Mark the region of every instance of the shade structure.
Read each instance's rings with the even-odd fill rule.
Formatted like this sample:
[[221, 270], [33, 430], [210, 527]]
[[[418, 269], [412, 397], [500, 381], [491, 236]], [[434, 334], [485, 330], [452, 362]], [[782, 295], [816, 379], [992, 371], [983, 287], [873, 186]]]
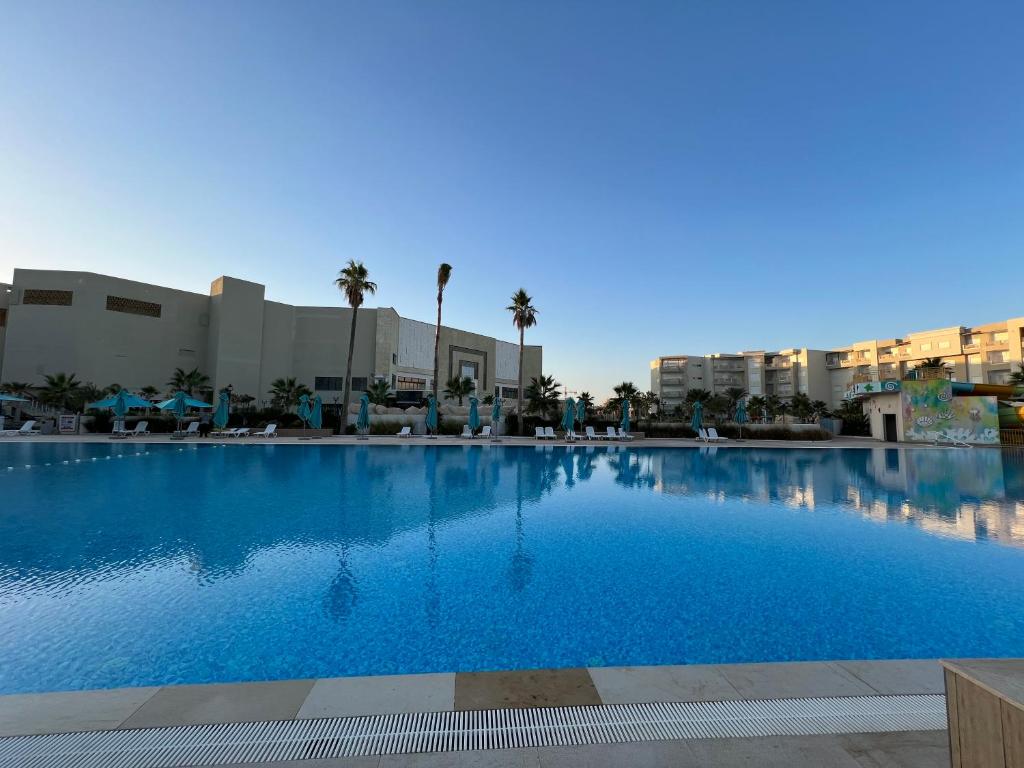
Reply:
[[586, 417], [586, 404], [584, 400], [581, 399], [576, 402], [576, 419], [579, 423], [581, 428], [583, 427]]
[[312, 429], [321, 429], [323, 422], [323, 407], [321, 395], [315, 395], [312, 402], [311, 411], [309, 419], [309, 424]]
[[474, 432], [480, 428], [480, 418], [478, 408], [478, 399], [475, 397], [469, 397], [470, 405], [468, 419], [468, 425], [471, 432]]
[[630, 403], [628, 399], [623, 399], [622, 406], [622, 415], [620, 423], [620, 427], [623, 432], [629, 432], [630, 428]]
[[498, 432], [502, 417], [502, 400], [500, 396], [495, 396], [492, 406], [491, 415], [491, 422], [492, 434], [496, 435]]
[[224, 429], [227, 425], [230, 413], [230, 395], [226, 390], [219, 394], [218, 404], [213, 416], [213, 424], [219, 429]]
[[695, 433], [701, 429], [703, 425], [702, 423], [703, 407], [702, 402], [696, 401], [693, 405], [693, 414], [691, 422], [691, 427]]
[[19, 397], [11, 395], [0, 393], [0, 402], [27, 402], [26, 398]]
[[153, 405], [148, 401], [129, 393], [122, 389], [113, 395], [100, 401], [95, 402], [87, 405], [86, 409], [98, 409], [111, 408], [116, 419], [123, 419], [130, 408], [149, 408]]
[[426, 425], [427, 429], [436, 434], [438, 427], [438, 414], [436, 401], [433, 395], [428, 395], [428, 411], [426, 417]]
[[193, 398], [182, 391], [179, 391], [170, 399], [157, 405], [157, 408], [163, 410], [171, 410], [179, 420], [184, 418], [188, 408], [212, 408], [211, 404]]
[[574, 427], [576, 419], [576, 404], [572, 397], [567, 397], [565, 403], [561, 427], [566, 433], [570, 433], [574, 432]]
[[299, 399], [299, 404], [297, 414], [300, 419], [304, 424], [308, 424], [311, 413], [310, 399], [308, 394], [302, 394]]
[[370, 425], [369, 412], [369, 401], [368, 397], [365, 393], [360, 396], [360, 406], [356, 424], [357, 430], [364, 432], [368, 430]]
[[741, 398], [736, 405], [734, 417], [734, 421], [739, 424], [747, 423], [749, 420], [746, 409], [746, 402]]

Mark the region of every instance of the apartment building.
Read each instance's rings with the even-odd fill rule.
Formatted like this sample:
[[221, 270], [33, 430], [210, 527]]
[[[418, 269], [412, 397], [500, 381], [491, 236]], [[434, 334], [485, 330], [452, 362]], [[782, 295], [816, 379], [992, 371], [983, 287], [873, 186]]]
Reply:
[[[682, 401], [688, 388], [704, 388], [717, 394], [732, 386], [740, 386], [752, 395], [775, 395], [787, 399], [800, 392], [815, 400], [823, 400], [837, 407], [853, 384], [904, 378], [926, 358], [940, 357], [946, 364], [952, 379], [959, 382], [1005, 384], [1024, 359], [1024, 316], [978, 326], [956, 326], [910, 333], [903, 337], [867, 340], [828, 350], [792, 349], [770, 352], [661, 357], [651, 362], [651, 387], [669, 410]], [[687, 360], [687, 371], [698, 371], [702, 376], [682, 381], [670, 365], [679, 360]], [[673, 380], [673, 386], [659, 389], [666, 378]]]
[[[41, 386], [46, 375], [64, 371], [101, 387], [116, 383], [134, 391], [149, 385], [163, 388], [176, 368], [197, 369], [209, 376], [215, 390], [231, 384], [234, 392], [267, 401], [273, 380], [292, 377], [321, 394], [326, 404], [339, 399], [342, 393], [353, 312], [347, 307], [294, 306], [265, 299], [264, 285], [229, 277], [214, 279], [208, 295], [84, 272], [15, 269], [13, 285], [0, 285], [0, 381], [19, 381]], [[394, 308], [360, 308], [353, 357], [353, 391], [359, 392], [375, 381], [386, 381], [400, 402], [417, 403], [432, 388], [435, 324], [401, 317]], [[480, 396], [496, 392], [511, 402], [517, 395], [519, 345], [472, 332], [441, 326], [440, 382], [454, 375], [471, 377]], [[526, 346], [523, 371], [526, 379], [542, 374], [542, 347]]]

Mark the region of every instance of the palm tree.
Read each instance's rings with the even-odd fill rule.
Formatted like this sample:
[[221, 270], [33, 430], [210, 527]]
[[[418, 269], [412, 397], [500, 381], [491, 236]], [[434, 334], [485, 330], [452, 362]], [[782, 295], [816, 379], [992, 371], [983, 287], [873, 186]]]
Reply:
[[791, 397], [790, 404], [794, 416], [802, 422], [809, 421], [813, 413], [812, 402], [806, 393], [798, 392]]
[[520, 333], [520, 341], [518, 375], [517, 406], [517, 415], [519, 434], [524, 435], [523, 405], [524, 387], [524, 347], [525, 329], [536, 326], [539, 312], [532, 304], [532, 299], [522, 287], [512, 297], [512, 302], [506, 309], [513, 313], [513, 323]]
[[560, 392], [561, 384], [556, 381], [553, 376], [542, 375], [538, 377], [531, 377], [531, 383], [526, 391], [527, 405], [527, 412], [537, 414], [546, 419], [551, 411], [557, 409], [560, 398]]
[[13, 381], [0, 384], [0, 392], [19, 397], [25, 397], [30, 395], [31, 386], [26, 382], [21, 382]]
[[443, 295], [445, 289], [450, 279], [452, 268], [448, 263], [443, 263], [439, 265], [437, 273], [437, 317], [435, 333], [434, 356], [433, 385], [433, 392], [434, 400], [437, 401], [438, 397], [440, 341]]
[[725, 390], [724, 394], [728, 398], [731, 410], [735, 411], [736, 407], [743, 398], [747, 396], [748, 392], [741, 387], [730, 387]]
[[755, 395], [748, 398], [747, 404], [752, 420], [757, 413], [757, 418], [763, 421], [765, 417], [766, 402], [764, 397]]
[[472, 394], [475, 389], [475, 385], [471, 377], [465, 376], [464, 377], [454, 376], [447, 380], [443, 394], [446, 399], [457, 399], [459, 406], [463, 406], [463, 399]]
[[692, 388], [687, 390], [685, 397], [685, 401], [691, 405], [697, 402], [705, 404], [712, 399], [712, 394], [709, 390], [698, 388]]
[[181, 367], [175, 369], [171, 379], [166, 385], [175, 391], [184, 391], [187, 395], [192, 396], [196, 390], [203, 389], [208, 387], [210, 380], [208, 376], [200, 372], [197, 367], [187, 372]]
[[821, 400], [814, 400], [811, 404], [811, 411], [812, 415], [816, 421], [820, 421], [823, 418], [827, 418], [830, 414], [830, 410], [827, 403]]
[[486, 406], [491, 406], [494, 402], [494, 395], [489, 394], [482, 397], [481, 403]]
[[942, 357], [927, 357], [918, 362], [914, 369], [916, 378], [926, 379], [929, 378], [940, 378], [949, 375], [949, 366]]
[[377, 405], [386, 405], [390, 392], [390, 387], [386, 381], [380, 380], [369, 385], [366, 392], [370, 403]]
[[45, 383], [40, 392], [40, 398], [43, 402], [66, 410], [76, 397], [83, 386], [74, 373], [68, 374], [62, 372], [51, 375], [45, 375]]
[[792, 407], [790, 402], [786, 400], [780, 400], [775, 408], [775, 412], [782, 417], [784, 426], [786, 422], [785, 419], [786, 414], [792, 410]]
[[577, 400], [584, 403], [584, 410], [588, 413], [592, 411], [594, 404], [594, 398], [589, 392], [584, 391], [579, 394]]
[[119, 384], [115, 383], [109, 385], [102, 390], [103, 395], [113, 395], [122, 390], [124, 388]]
[[302, 394], [312, 395], [312, 391], [304, 384], [298, 383], [295, 377], [278, 378], [271, 382], [271, 389], [272, 401], [275, 407], [289, 410], [296, 406]]
[[155, 398], [159, 394], [159, 390], [155, 386], [151, 385], [148, 385], [143, 387], [139, 390], [141, 395], [145, 398], [151, 400]]
[[337, 288], [344, 294], [349, 305], [352, 309], [352, 316], [342, 403], [342, 429], [344, 430], [347, 420], [351, 390], [351, 373], [356, 334], [358, 309], [363, 303], [366, 294], [375, 294], [378, 286], [373, 282], [369, 281], [367, 268], [360, 262], [351, 259], [346, 266], [342, 269], [334, 282]]
[[778, 413], [781, 402], [780, 398], [777, 395], [771, 394], [765, 397], [765, 405], [764, 407], [768, 417], [773, 420]]
[[1019, 370], [1010, 374], [1008, 381], [1012, 384], [1024, 385], [1024, 364], [1019, 365]]

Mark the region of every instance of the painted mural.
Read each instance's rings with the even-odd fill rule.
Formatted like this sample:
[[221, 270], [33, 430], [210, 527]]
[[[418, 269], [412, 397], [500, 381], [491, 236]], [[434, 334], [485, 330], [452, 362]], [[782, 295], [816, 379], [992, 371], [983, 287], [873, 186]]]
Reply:
[[901, 389], [905, 440], [913, 442], [934, 442], [938, 439], [955, 440], [976, 444], [999, 444], [999, 420], [997, 399], [993, 396], [953, 396], [951, 382], [941, 379], [920, 381], [903, 381]]

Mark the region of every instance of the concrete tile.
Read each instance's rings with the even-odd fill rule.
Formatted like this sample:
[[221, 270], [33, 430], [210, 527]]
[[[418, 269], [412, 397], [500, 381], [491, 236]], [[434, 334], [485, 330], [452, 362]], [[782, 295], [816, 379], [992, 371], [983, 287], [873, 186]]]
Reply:
[[563, 747], [546, 747], [539, 750], [541, 768], [617, 768], [623, 766], [631, 768], [704, 768], [705, 764], [700, 762], [686, 741], [657, 741], [606, 745], [590, 745]]
[[122, 724], [126, 728], [140, 728], [198, 724], [293, 719], [314, 685], [314, 680], [290, 680], [290, 681], [225, 684], [168, 686], [162, 689]]
[[159, 691], [160, 687], [140, 687], [78, 692], [65, 692], [0, 696], [0, 737], [50, 733], [99, 730], [116, 728]]
[[601, 699], [587, 670], [583, 668], [571, 669], [460, 673], [456, 674], [455, 697], [455, 709], [460, 710], [476, 710], [500, 708], [520, 708], [589, 705], [601, 704]]
[[413, 675], [336, 678], [317, 680], [298, 713], [298, 718], [336, 717], [381, 714], [436, 711], [448, 711], [454, 709], [455, 691], [455, 674], [425, 674]]
[[948, 734], [946, 730], [934, 731], [864, 734], [850, 734], [839, 737], [847, 752], [864, 768], [948, 768], [950, 761]]
[[592, 668], [588, 670], [603, 702], [609, 704], [681, 701], [712, 701], [743, 698], [715, 666], [689, 666], [616, 667], [602, 668]]
[[743, 698], [781, 698], [874, 695], [876, 691], [848, 671], [829, 662], [795, 662], [783, 663], [720, 665], [719, 670]]
[[932, 694], [944, 692], [943, 673], [938, 660], [884, 660], [882, 661], [844, 661], [835, 663], [867, 684], [880, 694]]
[[844, 748], [837, 736], [802, 736], [798, 737], [769, 737], [695, 740], [688, 743], [702, 766], [714, 766], [718, 768], [736, 768], [743, 766], [762, 768], [863, 768]]
[[488, 750], [382, 756], [379, 768], [538, 768], [539, 764], [538, 754], [535, 748], [507, 750]]

